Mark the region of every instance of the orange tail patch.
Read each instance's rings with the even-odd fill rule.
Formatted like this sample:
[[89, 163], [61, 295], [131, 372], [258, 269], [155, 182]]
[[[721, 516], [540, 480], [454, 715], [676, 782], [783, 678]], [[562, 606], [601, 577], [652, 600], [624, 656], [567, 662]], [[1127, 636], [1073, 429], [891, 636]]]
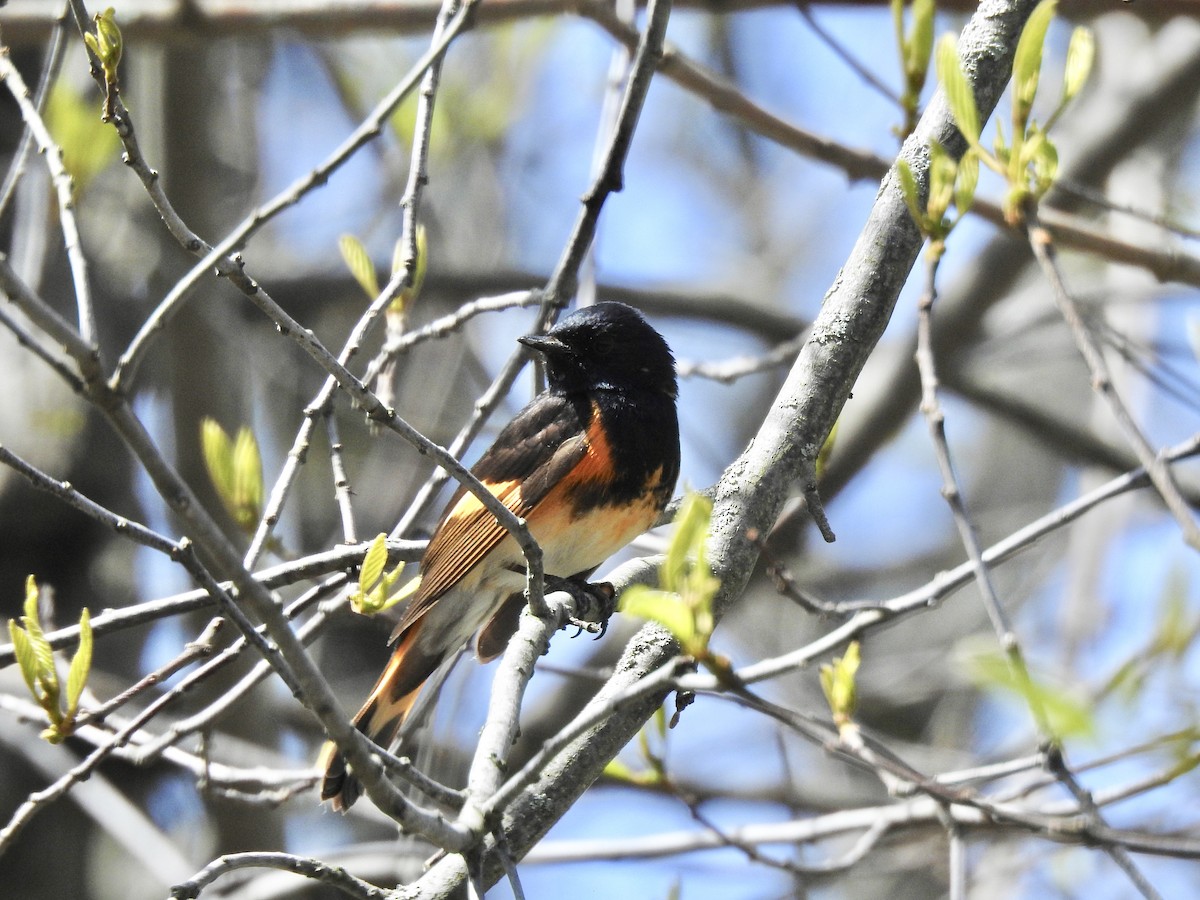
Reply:
[[[352, 720], [357, 729], [381, 746], [387, 747], [392, 743], [418, 696], [422, 686], [432, 672], [428, 660], [419, 653], [410, 653], [420, 625], [418, 621], [402, 636], [387, 665], [365, 703]], [[348, 810], [361, 794], [361, 786], [348, 767], [345, 759], [333, 743], [327, 741], [322, 748], [317, 765], [325, 770], [320, 793], [321, 800], [329, 800], [333, 809], [340, 812]]]

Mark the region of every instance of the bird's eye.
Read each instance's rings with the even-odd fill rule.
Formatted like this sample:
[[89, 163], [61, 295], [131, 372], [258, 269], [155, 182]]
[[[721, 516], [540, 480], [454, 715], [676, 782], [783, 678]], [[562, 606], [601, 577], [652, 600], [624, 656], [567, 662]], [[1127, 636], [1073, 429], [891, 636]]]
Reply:
[[615, 349], [616, 345], [612, 335], [606, 333], [602, 333], [597, 335], [592, 344], [592, 349], [595, 354], [602, 356], [608, 355]]

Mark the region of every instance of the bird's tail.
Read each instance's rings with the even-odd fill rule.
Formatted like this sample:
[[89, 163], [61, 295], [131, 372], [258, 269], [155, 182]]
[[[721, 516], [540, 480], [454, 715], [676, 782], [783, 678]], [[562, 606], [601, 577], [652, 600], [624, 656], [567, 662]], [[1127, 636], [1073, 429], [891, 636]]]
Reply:
[[[421, 623], [417, 621], [401, 636], [388, 663], [364, 704], [352, 720], [358, 730], [381, 746], [389, 747], [414, 704], [423, 685], [437, 667], [438, 661], [421, 652], [415, 646]], [[326, 770], [321, 787], [321, 799], [331, 801], [332, 809], [342, 812], [348, 810], [361, 793], [361, 785], [349, 770], [345, 758], [332, 742], [325, 742], [318, 764]]]

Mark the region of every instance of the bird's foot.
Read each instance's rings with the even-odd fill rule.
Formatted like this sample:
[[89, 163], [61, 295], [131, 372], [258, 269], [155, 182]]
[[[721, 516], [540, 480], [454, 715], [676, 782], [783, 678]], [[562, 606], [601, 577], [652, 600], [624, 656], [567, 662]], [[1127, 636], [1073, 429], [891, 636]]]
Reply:
[[548, 589], [566, 591], [574, 599], [575, 613], [569, 617], [564, 626], [577, 626], [576, 636], [586, 631], [598, 639], [606, 633], [608, 622], [616, 607], [616, 593], [612, 584], [608, 582], [591, 583], [584, 578], [561, 578], [549, 576], [546, 579]]

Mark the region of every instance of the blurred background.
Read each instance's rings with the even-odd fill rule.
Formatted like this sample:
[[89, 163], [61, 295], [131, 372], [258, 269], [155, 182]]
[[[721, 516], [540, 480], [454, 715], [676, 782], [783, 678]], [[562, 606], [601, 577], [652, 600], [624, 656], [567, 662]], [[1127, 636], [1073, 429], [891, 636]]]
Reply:
[[[790, 365], [744, 365], [803, 333], [855, 240], [879, 187], [871, 156], [890, 161], [899, 147], [901, 67], [888, 3], [735, 4], [720, 12], [685, 3], [673, 10], [667, 41], [711, 83], [655, 77], [633, 144], [623, 190], [607, 203], [581, 294], [636, 304], [665, 335], [681, 363], [682, 486], [708, 488], [753, 436]], [[435, 10], [412, 4], [309, 5], [129, 2], [114, 4], [126, 40], [121, 84], [147, 158], [183, 219], [210, 244], [325, 159], [427, 49]], [[1184, 262], [1169, 274], [1064, 247], [1063, 269], [1113, 367], [1116, 386], [1156, 448], [1197, 433], [1197, 96], [1200, 92], [1200, 5], [1182, 0], [1097, 12], [1100, 5], [1064, 2], [1047, 40], [1045, 117], [1054, 106], [1071, 27], [1094, 28], [1099, 57], [1089, 86], [1055, 129], [1064, 182], [1047, 203], [1119, 242], [1177, 253]], [[1160, 833], [1195, 834], [1200, 564], [1161, 505], [1145, 490], [1105, 504], [995, 570], [996, 584], [1036, 678], [1073, 714], [1065, 747], [1087, 788], [1128, 797], [1105, 810], [1111, 825]], [[484, 1], [477, 27], [453, 43], [442, 72], [420, 220], [428, 232], [428, 275], [408, 318], [413, 330], [477, 298], [542, 286], [558, 260], [590, 180], [621, 45], [585, 12]], [[538, 862], [571, 840], [592, 849], [663, 833], [801, 819], [889, 802], [880, 780], [735, 704], [702, 697], [664, 737], [649, 737], [671, 785], [601, 780], [519, 868], [527, 897], [935, 897], [947, 894], [946, 841], [939, 828], [896, 830], [851, 867], [822, 874], [803, 869], [851, 850], [854, 832], [811, 846], [766, 846], [756, 861], [735, 847], [656, 859]], [[1137, 463], [1101, 400], [1021, 236], [969, 215], [951, 237], [933, 315], [948, 437], [967, 505], [985, 547]], [[40, 813], [0, 858], [0, 878], [22, 897], [155, 898], [223, 852], [277, 848], [330, 860], [381, 884], [418, 874], [430, 848], [410, 845], [363, 802], [345, 819], [320, 808], [311, 789], [271, 803], [226, 796], [165, 757], [143, 768], [115, 760]], [[801, 509], [786, 512], [767, 546], [804, 589], [826, 602], [893, 599], [965, 560], [919, 408], [914, 352], [920, 266], [842, 418], [822, 490], [838, 542], [824, 545]], [[223, 279], [205, 278], [153, 345], [131, 388], [134, 407], [159, 446], [240, 546], [247, 542], [217, 500], [200, 455], [201, 418], [254, 429], [270, 489], [324, 375]], [[913, 767], [937, 774], [1026, 756], [1038, 748], [1029, 711], [988, 672], [999, 647], [975, 590], [966, 588], [935, 608], [872, 634], [863, 646], [859, 722]], [[399, 235], [415, 113], [412, 97], [346, 165], [255, 234], [242, 253], [248, 272], [330, 348], [339, 348], [368, 302], [338, 253], [341, 235], [357, 235], [385, 274]], [[113, 360], [195, 260], [171, 240], [105, 125], [78, 33], [68, 26], [44, 113], [75, 177], [77, 208], [106, 358]], [[27, 574], [52, 588], [57, 623], [190, 590], [184, 569], [107, 531], [0, 467], [0, 614], [18, 616]], [[180, 527], [106, 423], [5, 329], [0, 331], [0, 443], [110, 509], [173, 536]], [[397, 361], [391, 385], [396, 412], [436, 442], [450, 444], [536, 314], [517, 309], [479, 316], [448, 337], [419, 344]], [[1133, 896], [1133, 889], [1104, 854], [1012, 833], [982, 833], [968, 839], [970, 897]], [[310, 768], [321, 740], [315, 721], [271, 678], [180, 748], [235, 767]], [[375, 433], [342, 397], [335, 405], [360, 540], [393, 529], [431, 473], [430, 462], [390, 433]], [[75, 306], [49, 179], [36, 154], [26, 162], [0, 218], [2, 249], [23, 279], [70, 319]], [[599, 643], [560, 635], [530, 689], [516, 759], [523, 759], [582, 705], [637, 623], [617, 622]], [[838, 624], [782, 597], [761, 571], [713, 641], [739, 665], [799, 648]], [[494, 669], [466, 661], [450, 677], [420, 743], [422, 764], [450, 784], [462, 783]], [[286, 507], [267, 564], [328, 549], [343, 541], [326, 441], [317, 436]], [[105, 699], [177, 655], [209, 618], [198, 612], [115, 632], [97, 641], [92, 688]], [[45, 745], [36, 726], [0, 704], [0, 821], [88, 752], [83, 742]], [[348, 710], [357, 707], [386, 658], [389, 623], [336, 611], [313, 649]], [[0, 13], [0, 36], [29, 85], [39, 84], [61, 3], [12, 0]], [[1137, 862], [1165, 897], [1200, 892], [1195, 862], [1147, 856]], [[828, 716], [814, 670], [764, 685], [764, 694], [793, 709]], [[155, 734], [220, 697], [253, 661], [245, 659], [154, 719]], [[305, 882], [258, 872], [220, 882], [212, 896], [293, 896]], [[536, 387], [524, 375], [464, 457], [472, 460]], [[8, 93], [0, 98], [0, 153], [15, 159], [24, 128]], [[972, 3], [938, 12], [936, 34], [959, 31]], [[3, 693], [22, 697], [19, 673], [0, 669]], [[998, 203], [1005, 187], [985, 174], [979, 195]], [[1034, 770], [995, 790], [1039, 789]], [[424, 537], [441, 506], [434, 503], [408, 537]], [[803, 152], [804, 131], [824, 139], [822, 154]], [[646, 754], [632, 746], [623, 761], [644, 772]], [[1194, 505], [1196, 472], [1179, 476]], [[662, 546], [652, 534], [625, 554]], [[354, 371], [379, 350], [376, 333]]]

